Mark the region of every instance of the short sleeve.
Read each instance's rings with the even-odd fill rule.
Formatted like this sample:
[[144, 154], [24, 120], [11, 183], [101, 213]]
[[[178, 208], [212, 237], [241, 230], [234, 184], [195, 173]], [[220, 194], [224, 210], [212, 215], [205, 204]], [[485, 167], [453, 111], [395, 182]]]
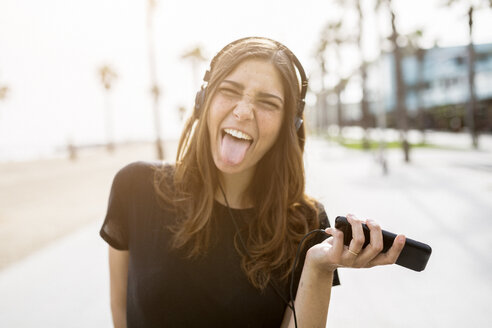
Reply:
[[[302, 251], [299, 260], [300, 265], [297, 266], [295, 274], [294, 284], [294, 288], [293, 292], [296, 296], [298, 286], [300, 279], [306, 256], [307, 250], [313, 246], [323, 241], [328, 237], [320, 231], [319, 233], [315, 233], [313, 237], [307, 239], [302, 247]], [[327, 216], [326, 212], [322, 204], [318, 203], [316, 204], [318, 212], [319, 228], [324, 229], [330, 227], [330, 223]], [[335, 286], [340, 285], [338, 270], [335, 270], [332, 285]]]
[[130, 166], [126, 166], [117, 173], [113, 180], [109, 198], [107, 210], [104, 222], [100, 230], [100, 236], [112, 247], [119, 250], [128, 250], [128, 210], [124, 207], [128, 202], [124, 199], [128, 197], [129, 188], [125, 187], [129, 184], [130, 173], [129, 175]]
[[[320, 223], [320, 229], [325, 229], [329, 227], [330, 227], [330, 222], [329, 222], [327, 214], [322, 204], [318, 202], [318, 212], [319, 212], [318, 216]], [[311, 244], [314, 245], [321, 242], [326, 239], [327, 239], [327, 236], [323, 234], [318, 234], [315, 238], [313, 243]], [[339, 275], [338, 274], [338, 270], [335, 270], [333, 280], [333, 286], [340, 285]]]

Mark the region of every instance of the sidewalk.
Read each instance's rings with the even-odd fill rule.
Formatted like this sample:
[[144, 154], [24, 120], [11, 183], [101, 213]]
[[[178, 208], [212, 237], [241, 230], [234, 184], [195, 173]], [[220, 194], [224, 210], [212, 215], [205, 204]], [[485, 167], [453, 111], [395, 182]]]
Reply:
[[336, 216], [353, 213], [362, 218], [376, 219], [384, 229], [430, 244], [433, 252], [427, 267], [423, 272], [415, 272], [398, 266], [382, 267], [364, 270], [340, 269], [342, 286], [333, 289], [328, 323], [328, 327], [492, 327], [492, 318], [490, 314], [490, 296], [492, 292], [492, 205], [492, 152], [424, 149], [415, 149], [411, 154], [412, 164], [404, 164], [402, 150], [396, 149], [386, 152], [389, 174], [385, 177], [373, 154], [360, 151], [350, 151], [319, 140], [313, 140], [308, 144], [306, 165], [308, 188], [312, 194], [323, 202], [332, 222]]
[[[412, 151], [412, 164], [403, 164], [401, 150], [387, 151], [389, 175], [384, 176], [372, 153], [348, 150], [327, 142], [310, 138], [306, 150], [307, 191], [323, 203], [332, 222], [337, 215], [352, 213], [377, 220], [385, 230], [405, 233], [408, 237], [430, 244], [433, 252], [426, 270], [419, 273], [398, 266], [382, 267], [360, 270], [340, 269], [342, 286], [333, 289], [328, 322], [329, 327], [491, 327], [492, 321], [489, 311], [492, 291], [492, 254], [492, 152], [421, 149]], [[111, 323], [109, 305], [109, 288], [106, 245], [97, 235], [104, 213], [98, 218], [93, 216], [90, 224], [24, 259], [0, 271], [0, 327], [109, 327]]]
[[[55, 240], [71, 233], [97, 219], [105, 212], [112, 180], [117, 171], [131, 162], [138, 160], [155, 160], [155, 146], [151, 143], [118, 144], [113, 153], [108, 153], [105, 148], [92, 148], [80, 150], [76, 161], [70, 161], [66, 158], [56, 158], [14, 163], [0, 163], [0, 270], [37, 250], [41, 249]], [[164, 144], [168, 160], [172, 160], [177, 142], [167, 141]]]
[[95, 222], [53, 243], [23, 260], [12, 265], [0, 272], [0, 327], [24, 328], [31, 327], [72, 327], [76, 328], [89, 327], [111, 327], [112, 323], [110, 314], [109, 297], [109, 283], [107, 253], [107, 246], [102, 239], [98, 237], [99, 222]]

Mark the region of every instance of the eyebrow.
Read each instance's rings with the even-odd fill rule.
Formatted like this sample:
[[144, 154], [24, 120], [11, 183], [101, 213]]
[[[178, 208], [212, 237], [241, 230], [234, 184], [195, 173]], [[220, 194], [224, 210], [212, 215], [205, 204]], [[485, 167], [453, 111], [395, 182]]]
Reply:
[[[275, 98], [279, 100], [283, 105], [284, 103], [284, 102], [282, 98], [276, 95], [266, 92], [258, 92], [258, 96], [261, 98]], [[240, 90], [244, 90], [244, 86], [241, 84], [237, 82], [229, 80], [224, 80], [221, 82], [225, 82], [230, 84], [234, 86]]]

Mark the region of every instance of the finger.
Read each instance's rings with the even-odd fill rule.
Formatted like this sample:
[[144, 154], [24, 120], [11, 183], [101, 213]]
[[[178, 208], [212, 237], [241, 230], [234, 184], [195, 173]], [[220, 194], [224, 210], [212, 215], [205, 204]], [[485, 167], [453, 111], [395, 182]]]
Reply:
[[344, 249], [343, 240], [343, 233], [342, 231], [332, 227], [328, 228], [324, 231], [332, 236], [332, 240], [331, 241], [333, 254], [338, 258], [342, 256], [341, 255]]
[[[333, 238], [330, 234], [326, 234], [329, 236], [322, 241], [320, 242], [323, 243], [333, 245]], [[325, 231], [326, 233], [326, 230]]]
[[393, 244], [389, 250], [385, 253], [381, 253], [367, 264], [367, 267], [371, 267], [379, 265], [386, 265], [395, 263], [404, 247], [406, 239], [405, 235], [398, 235], [393, 242]]
[[349, 267], [354, 267], [354, 264], [357, 259], [360, 252], [364, 243], [365, 238], [364, 238], [361, 221], [356, 218], [354, 214], [347, 214], [346, 217], [351, 227], [352, 237], [350, 241], [349, 246], [344, 247], [344, 251], [342, 255], [342, 262], [344, 266]]
[[364, 248], [363, 252], [360, 255], [358, 260], [360, 265], [365, 266], [371, 261], [379, 255], [383, 249], [383, 244], [382, 231], [380, 226], [375, 221], [371, 220], [367, 220], [366, 223], [370, 231], [370, 242], [368, 246]]
[[[348, 213], [347, 218], [348, 222], [351, 224], [352, 234], [352, 239], [349, 245], [349, 250], [350, 250], [358, 255], [361, 251], [365, 241], [365, 238], [363, 230], [361, 221], [357, 219], [354, 215]], [[351, 253], [352, 257], [354, 257], [355, 256]]]

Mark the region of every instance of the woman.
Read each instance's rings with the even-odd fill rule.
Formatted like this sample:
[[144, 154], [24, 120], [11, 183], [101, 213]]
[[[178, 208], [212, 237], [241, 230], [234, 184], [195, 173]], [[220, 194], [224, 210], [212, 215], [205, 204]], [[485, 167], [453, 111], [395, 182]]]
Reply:
[[[205, 78], [206, 85], [197, 94], [194, 114], [188, 121], [181, 138], [175, 166], [137, 162], [123, 168], [114, 179], [106, 218], [100, 234], [109, 244], [112, 315], [116, 327], [280, 327], [325, 327], [332, 284], [338, 284], [337, 267], [366, 267], [394, 263], [404, 245], [404, 236], [399, 236], [390, 250], [382, 255], [382, 231], [373, 221], [366, 221], [372, 233], [369, 246], [363, 249], [364, 237], [360, 220], [348, 215], [354, 235], [349, 247], [343, 246], [343, 233], [330, 227], [323, 207], [304, 194], [303, 152], [305, 131], [301, 121], [307, 82], [302, 66], [286, 47], [273, 40], [255, 37], [238, 40], [226, 46], [213, 60]], [[298, 264], [293, 271], [298, 246], [309, 231], [322, 228], [326, 232], [312, 234], [304, 243]], [[295, 304], [289, 294], [289, 282], [293, 284]], [[298, 82], [296, 68], [301, 78]]]

